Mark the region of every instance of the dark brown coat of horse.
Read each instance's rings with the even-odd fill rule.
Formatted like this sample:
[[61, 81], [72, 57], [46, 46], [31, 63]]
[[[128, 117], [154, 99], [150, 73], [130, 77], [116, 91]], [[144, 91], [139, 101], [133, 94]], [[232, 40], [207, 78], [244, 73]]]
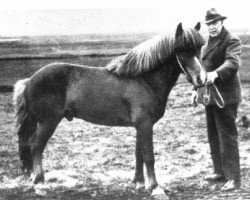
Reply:
[[101, 68], [62, 63], [51, 64], [42, 68], [29, 78], [16, 83], [15, 87], [14, 98], [17, 113], [17, 117], [19, 144], [19, 153], [23, 171], [28, 175], [34, 172], [34, 184], [44, 183], [44, 173], [42, 167], [42, 153], [49, 139], [54, 132], [57, 126], [64, 117], [71, 121], [74, 118], [79, 118], [92, 123], [111, 126], [132, 126], [136, 128], [136, 164], [134, 182], [138, 185], [144, 185], [144, 179], [143, 164], [146, 164], [147, 174], [149, 179], [150, 189], [154, 190], [158, 185], [156, 180], [154, 166], [153, 137], [153, 125], [163, 116], [169, 93], [175, 84], [182, 70], [187, 76], [189, 81], [196, 86], [203, 85], [206, 79], [206, 73], [199, 62], [200, 51], [204, 41], [199, 32], [200, 24], [198, 23], [194, 29], [183, 29], [182, 24], [179, 24], [174, 34], [152, 39], [132, 49], [129, 53], [114, 60], [107, 67]]

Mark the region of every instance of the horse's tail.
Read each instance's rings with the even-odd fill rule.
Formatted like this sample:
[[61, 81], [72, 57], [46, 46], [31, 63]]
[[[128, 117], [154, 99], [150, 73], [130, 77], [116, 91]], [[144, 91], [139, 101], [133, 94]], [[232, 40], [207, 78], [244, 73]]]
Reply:
[[37, 122], [35, 118], [30, 111], [27, 100], [26, 95], [26, 85], [28, 84], [29, 80], [30, 79], [25, 79], [19, 81], [15, 84], [14, 89], [13, 101], [15, 106], [16, 116], [16, 124], [18, 128], [18, 133], [17, 131], [18, 136], [19, 148], [19, 155], [22, 165], [22, 170], [28, 174], [29, 176], [32, 169], [33, 163], [31, 152], [31, 147], [29, 142], [30, 138], [34, 133], [36, 129]]

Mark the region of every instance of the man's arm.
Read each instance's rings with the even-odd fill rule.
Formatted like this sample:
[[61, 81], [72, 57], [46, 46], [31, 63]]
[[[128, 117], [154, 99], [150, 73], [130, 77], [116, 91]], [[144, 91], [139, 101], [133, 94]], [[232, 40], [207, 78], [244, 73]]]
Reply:
[[233, 36], [230, 40], [228, 46], [226, 50], [225, 61], [220, 67], [215, 70], [216, 73], [217, 71], [218, 76], [222, 81], [230, 77], [237, 72], [241, 64], [241, 57], [242, 51], [241, 42], [239, 38], [235, 36]]

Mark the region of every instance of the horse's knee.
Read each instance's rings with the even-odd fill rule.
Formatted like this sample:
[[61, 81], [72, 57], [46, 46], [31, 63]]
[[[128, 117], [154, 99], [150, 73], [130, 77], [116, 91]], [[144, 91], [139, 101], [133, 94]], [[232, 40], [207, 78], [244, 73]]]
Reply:
[[30, 142], [30, 149], [32, 154], [33, 154], [39, 150], [39, 145], [40, 147], [39, 143], [40, 145], [41, 141], [39, 141], [38, 136], [39, 135], [36, 134], [32, 135], [29, 142]]

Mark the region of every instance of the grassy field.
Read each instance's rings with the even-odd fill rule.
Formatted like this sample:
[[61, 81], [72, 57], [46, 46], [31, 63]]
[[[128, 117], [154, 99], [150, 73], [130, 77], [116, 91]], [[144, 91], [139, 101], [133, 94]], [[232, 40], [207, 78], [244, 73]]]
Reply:
[[[44, 166], [47, 185], [50, 189], [47, 197], [41, 197], [35, 196], [33, 191], [26, 182], [22, 182], [20, 178], [21, 174], [17, 148], [17, 141], [12, 100], [12, 93], [0, 93], [0, 200], [39, 199], [114, 200], [149, 200], [151, 195], [146, 191], [136, 191], [131, 181], [134, 171], [135, 160], [134, 156], [135, 140], [135, 129], [129, 128], [99, 126], [75, 119], [71, 122], [63, 120], [50, 140], [44, 152]], [[242, 188], [234, 192], [220, 193], [221, 184], [213, 185], [203, 180], [204, 176], [212, 171], [212, 165], [207, 141], [204, 109], [201, 105], [194, 109], [190, 104], [191, 85], [183, 82], [177, 85], [170, 94], [165, 115], [154, 127], [154, 140], [156, 163], [156, 172], [160, 185], [167, 190], [171, 200], [218, 199], [226, 200], [231, 199], [250, 199], [250, 130], [238, 125], [242, 178]], [[55, 39], [42, 38], [33, 40], [24, 38], [31, 43], [21, 51], [20, 46], [12, 53], [19, 58], [14, 60], [7, 58], [7, 53], [0, 60], [1, 73], [0, 78], [0, 85], [13, 85], [16, 80], [27, 77], [39, 68], [52, 61], [78, 63], [96, 66], [103, 66], [113, 58], [109, 54], [125, 52], [132, 46], [149, 37], [149, 35], [131, 36], [124, 36], [120, 39], [109, 36], [109, 39], [86, 38], [100, 44], [95, 50], [94, 56], [79, 55], [70, 58], [60, 57], [62, 50], [57, 51], [65, 43], [70, 43], [66, 49], [72, 53], [76, 46], [72, 45], [72, 38], [57, 39], [59, 45], [55, 46]], [[249, 67], [250, 52], [249, 47], [250, 36], [241, 36], [244, 45], [243, 58], [243, 65], [241, 69], [241, 76], [244, 80], [243, 87], [243, 100], [239, 108], [238, 119], [244, 115], [250, 116], [250, 84], [246, 82], [250, 80]], [[28, 55], [36, 49], [44, 49], [44, 47], [54, 46], [49, 54], [47, 50], [40, 57], [46, 54], [50, 58], [42, 59], [26, 59]], [[106, 54], [105, 56], [97, 57], [96, 53]], [[91, 43], [83, 43], [90, 49]], [[84, 40], [79, 35], [77, 42]], [[9, 57], [12, 52], [7, 50]], [[117, 47], [121, 51], [114, 51]], [[56, 50], [59, 56], [55, 56]], [[44, 45], [46, 43], [51, 45]]]
[[[108, 62], [118, 56], [127, 52], [132, 48], [142, 42], [154, 36], [153, 32], [148, 34], [122, 35], [89, 35], [83, 36], [81, 35], [72, 37], [68, 36], [41, 37], [23, 37], [16, 41], [9, 43], [0, 43], [0, 67], [1, 71], [0, 76], [0, 86], [6, 85], [7, 86], [12, 86], [18, 80], [31, 76], [36, 71], [47, 64], [54, 62], [67, 62], [87, 65], [101, 67], [105, 66]], [[250, 81], [250, 69], [249, 71], [250, 62], [248, 58], [250, 57], [250, 35], [242, 35], [241, 38], [243, 46], [243, 60], [240, 75], [243, 82], [247, 82]]]
[[47, 37], [43, 36], [37, 37], [26, 37], [18, 38], [16, 41], [7, 43], [0, 43], [0, 67], [1, 71], [0, 76], [0, 86], [11, 86], [18, 80], [31, 76], [36, 71], [47, 64], [54, 62], [65, 62], [96, 66], [105, 66], [110, 60], [119, 55], [125, 53], [136, 45], [143, 41], [144, 41], [153, 36], [153, 34], [138, 34], [136, 35], [121, 35], [117, 36], [111, 35], [81, 35], [72, 37], [68, 36], [61, 36]]

